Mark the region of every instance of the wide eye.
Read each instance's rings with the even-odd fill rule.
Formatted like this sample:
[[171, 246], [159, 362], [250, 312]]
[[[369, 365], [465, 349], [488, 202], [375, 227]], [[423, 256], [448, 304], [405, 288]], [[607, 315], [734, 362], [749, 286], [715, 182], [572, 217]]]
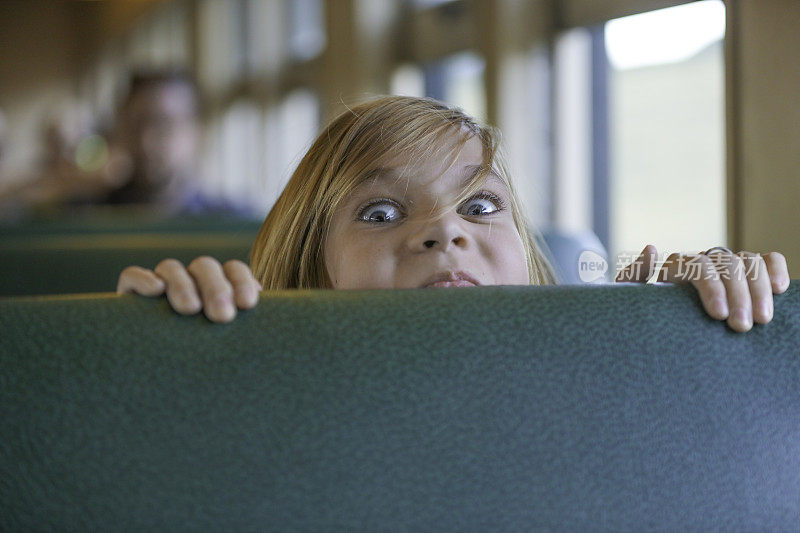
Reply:
[[401, 214], [398, 206], [388, 201], [382, 201], [370, 205], [361, 210], [358, 216], [360, 220], [368, 222], [383, 223], [393, 222], [400, 218]]
[[496, 195], [486, 192], [482, 192], [468, 200], [462, 205], [458, 212], [463, 215], [472, 216], [479, 216], [493, 213], [502, 209], [503, 207], [502, 201]]

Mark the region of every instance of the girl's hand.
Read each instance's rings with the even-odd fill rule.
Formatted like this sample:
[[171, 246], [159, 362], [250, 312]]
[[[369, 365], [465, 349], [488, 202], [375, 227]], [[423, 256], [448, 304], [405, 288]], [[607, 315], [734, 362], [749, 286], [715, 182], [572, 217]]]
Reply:
[[[658, 274], [658, 282], [692, 283], [699, 292], [704, 308], [711, 317], [720, 320], [725, 320], [732, 329], [739, 332], [749, 331], [755, 322], [766, 324], [773, 318], [773, 294], [782, 294], [789, 286], [790, 280], [785, 256], [775, 251], [763, 255], [744, 251], [732, 253], [720, 248], [714, 248], [707, 254], [672, 254], [667, 258]], [[615, 282], [637, 282], [646, 283], [652, 276], [656, 267], [657, 251], [653, 245], [648, 245], [637, 259], [618, 273]]]
[[176, 312], [186, 315], [196, 314], [202, 309], [209, 321], [222, 323], [229, 322], [235, 318], [238, 309], [250, 309], [257, 304], [261, 287], [255, 279], [247, 265], [237, 260], [231, 260], [222, 265], [215, 258], [205, 256], [194, 259], [186, 269], [180, 261], [173, 259], [165, 259], [158, 264], [154, 271], [136, 266], [130, 266], [124, 269], [120, 275], [117, 288], [117, 294], [135, 293], [145, 296], [159, 296], [166, 292], [169, 303]]

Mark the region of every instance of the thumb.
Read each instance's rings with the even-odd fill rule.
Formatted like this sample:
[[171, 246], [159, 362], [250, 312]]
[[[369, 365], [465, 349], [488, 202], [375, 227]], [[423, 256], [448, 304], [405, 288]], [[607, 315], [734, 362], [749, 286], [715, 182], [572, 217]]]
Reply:
[[657, 258], [657, 250], [654, 245], [648, 244], [643, 250], [639, 257], [620, 271], [614, 280], [617, 282], [631, 282], [646, 283], [652, 276], [654, 272]]
[[129, 266], [122, 271], [118, 280], [117, 290], [117, 294], [127, 294], [131, 293], [146, 296], [158, 296], [164, 293], [166, 288], [164, 280], [157, 276], [153, 271], [136, 266]]

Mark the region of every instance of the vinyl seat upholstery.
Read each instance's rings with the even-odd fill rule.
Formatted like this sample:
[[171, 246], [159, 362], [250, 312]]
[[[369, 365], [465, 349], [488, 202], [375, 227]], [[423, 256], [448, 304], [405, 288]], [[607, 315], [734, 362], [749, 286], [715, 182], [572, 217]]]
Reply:
[[163, 299], [107, 295], [0, 298], [0, 530], [154, 530], [327, 531], [331, 530], [462, 531], [511, 530], [793, 530], [800, 521], [800, 281], [795, 280], [785, 294], [775, 296], [775, 319], [741, 335], [705, 315], [693, 287], [671, 285], [562, 286], [378, 291], [282, 291], [263, 295], [259, 306], [226, 325], [213, 325], [201, 316], [174, 315]]

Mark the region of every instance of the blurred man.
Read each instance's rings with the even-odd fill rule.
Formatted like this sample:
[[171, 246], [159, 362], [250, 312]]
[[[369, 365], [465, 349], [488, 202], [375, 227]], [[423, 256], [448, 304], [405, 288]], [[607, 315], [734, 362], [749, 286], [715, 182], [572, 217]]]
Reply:
[[189, 76], [179, 71], [163, 71], [132, 75], [129, 91], [119, 110], [117, 136], [115, 142], [128, 158], [126, 164], [117, 163], [110, 181], [124, 184], [107, 195], [106, 202], [112, 204], [147, 204], [168, 212], [243, 211], [230, 203], [209, 197], [201, 192], [199, 184], [198, 151], [200, 141], [199, 104], [196, 89]]
[[128, 90], [117, 111], [114, 132], [108, 145], [102, 139], [102, 162], [97, 165], [82, 165], [76, 149], [81, 139], [61, 142], [60, 128], [47, 127], [43, 142], [47, 156], [39, 177], [6, 194], [0, 194], [6, 205], [37, 206], [101, 204], [145, 206], [164, 215], [193, 214], [216, 212], [245, 216], [253, 215], [250, 208], [207, 195], [201, 191], [198, 154], [201, 137], [198, 94], [191, 77], [181, 70], [162, 70], [136, 73], [131, 76]]

